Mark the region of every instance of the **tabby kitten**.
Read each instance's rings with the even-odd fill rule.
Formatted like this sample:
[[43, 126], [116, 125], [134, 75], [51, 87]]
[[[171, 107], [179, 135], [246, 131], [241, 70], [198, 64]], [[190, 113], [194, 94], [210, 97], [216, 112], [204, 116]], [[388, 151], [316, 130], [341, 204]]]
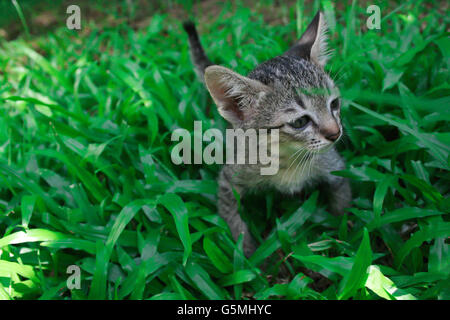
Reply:
[[242, 198], [248, 191], [257, 189], [274, 188], [283, 193], [292, 194], [298, 192], [306, 185], [322, 182], [329, 186], [329, 202], [331, 211], [336, 214], [342, 213], [351, 201], [351, 192], [348, 179], [332, 175], [331, 171], [344, 169], [344, 162], [335, 150], [334, 145], [342, 135], [342, 126], [340, 118], [340, 100], [338, 88], [324, 70], [324, 66], [328, 58], [326, 39], [326, 23], [323, 15], [319, 10], [302, 36], [288, 51], [259, 65], [245, 77], [227, 68], [212, 64], [205, 54], [200, 42], [194, 25], [190, 22], [184, 23], [184, 28], [188, 34], [191, 51], [191, 57], [199, 75], [205, 83], [222, 116], [235, 128], [249, 129], [272, 128], [279, 129], [279, 151], [277, 155], [279, 162], [279, 172], [274, 175], [260, 175], [260, 165], [236, 164], [227, 164], [222, 168], [219, 178], [218, 212], [226, 220], [235, 240], [240, 234], [244, 234], [244, 252], [248, 257], [253, 253], [256, 247], [246, 224], [239, 215], [238, 203], [233, 190]]

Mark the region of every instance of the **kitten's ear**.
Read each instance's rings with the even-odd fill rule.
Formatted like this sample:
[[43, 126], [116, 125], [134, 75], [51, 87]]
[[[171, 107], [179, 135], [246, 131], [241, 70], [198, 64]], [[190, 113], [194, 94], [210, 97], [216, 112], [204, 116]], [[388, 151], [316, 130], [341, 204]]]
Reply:
[[309, 60], [322, 67], [325, 65], [329, 57], [329, 52], [327, 48], [327, 25], [323, 13], [319, 11], [317, 13], [301, 37], [285, 54]]
[[221, 66], [214, 65], [206, 68], [204, 77], [206, 85], [210, 93], [218, 108], [219, 113], [228, 121], [233, 124], [238, 124], [249, 120], [256, 112], [255, 108], [264, 94], [270, 91], [269, 87], [260, 82], [243, 76], [231, 70]]

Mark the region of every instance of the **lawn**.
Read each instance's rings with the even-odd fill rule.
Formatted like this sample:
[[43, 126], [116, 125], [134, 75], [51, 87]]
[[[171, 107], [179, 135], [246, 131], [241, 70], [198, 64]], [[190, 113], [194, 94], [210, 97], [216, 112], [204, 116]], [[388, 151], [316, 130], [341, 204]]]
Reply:
[[[166, 4], [140, 7], [137, 1], [103, 7], [96, 2], [82, 2], [82, 30], [67, 30], [65, 8], [60, 6], [52, 27], [39, 32], [33, 26], [32, 7], [20, 0], [18, 6], [1, 3], [9, 10], [0, 27], [5, 32], [14, 23], [15, 37], [0, 40], [0, 299], [411, 299], [450, 299], [450, 198], [450, 88], [449, 81], [450, 49], [448, 5], [445, 1], [378, 1], [381, 11], [381, 28], [369, 30], [367, 24], [366, 2], [296, 1], [266, 1], [227, 3], [209, 1]], [[343, 99], [342, 115], [346, 136], [337, 147], [347, 162], [346, 169], [334, 174], [351, 178], [353, 204], [342, 217], [330, 215], [321, 190], [312, 190], [294, 198], [271, 193], [255, 195], [242, 201], [241, 211], [260, 246], [248, 260], [242, 254], [242, 238], [235, 243], [225, 222], [217, 214], [216, 201], [218, 165], [174, 165], [171, 160], [171, 132], [178, 127], [193, 131], [194, 120], [201, 120], [204, 128], [227, 128], [203, 84], [196, 77], [189, 56], [187, 38], [181, 27], [182, 12], [195, 19], [209, 59], [245, 75], [261, 62], [283, 53], [302, 32], [320, 7], [330, 24], [330, 47], [335, 51], [326, 69], [339, 85]]]

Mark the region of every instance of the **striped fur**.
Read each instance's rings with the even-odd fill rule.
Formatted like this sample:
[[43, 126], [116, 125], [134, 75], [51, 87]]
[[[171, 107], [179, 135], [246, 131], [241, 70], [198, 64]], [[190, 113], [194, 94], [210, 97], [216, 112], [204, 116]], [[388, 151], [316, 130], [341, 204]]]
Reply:
[[194, 64], [196, 72], [201, 81], [204, 81], [204, 73], [206, 68], [212, 64], [206, 55], [202, 46], [194, 23], [190, 21], [187, 21], [182, 24], [184, 29], [188, 35], [189, 44], [190, 48], [190, 54], [193, 65]]
[[[339, 90], [323, 69], [328, 57], [326, 45], [326, 24], [322, 13], [318, 12], [302, 37], [284, 54], [264, 62], [259, 65], [245, 77], [223, 67], [212, 65], [205, 55], [193, 26], [184, 26], [188, 30], [192, 58], [197, 70], [202, 76], [222, 116], [236, 128], [249, 129], [272, 128], [276, 127], [280, 129], [279, 153], [273, 156], [278, 156], [280, 168], [277, 174], [270, 176], [260, 175], [261, 164], [227, 164], [222, 168], [219, 178], [218, 211], [228, 224], [234, 238], [237, 239], [240, 234], [244, 234], [244, 253], [249, 257], [256, 247], [246, 224], [242, 219], [238, 211], [238, 203], [235, 193], [241, 198], [250, 190], [278, 189], [281, 193], [292, 194], [300, 191], [306, 186], [323, 182], [328, 186], [330, 209], [335, 214], [342, 213], [352, 200], [349, 182], [345, 179], [331, 174], [330, 172], [345, 169], [344, 162], [335, 149], [334, 144], [337, 140], [331, 141], [327, 132], [336, 131], [341, 135], [343, 129], [340, 118], [340, 109], [332, 108], [333, 102], [339, 101]], [[292, 122], [307, 115], [311, 120], [308, 126], [299, 130], [291, 126]]]

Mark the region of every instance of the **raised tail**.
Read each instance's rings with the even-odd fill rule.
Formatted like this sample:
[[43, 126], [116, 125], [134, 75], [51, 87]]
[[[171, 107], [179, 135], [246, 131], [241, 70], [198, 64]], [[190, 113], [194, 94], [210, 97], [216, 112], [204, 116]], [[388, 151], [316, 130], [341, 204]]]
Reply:
[[183, 23], [183, 29], [187, 32], [189, 41], [191, 59], [195, 67], [195, 70], [200, 79], [204, 82], [204, 74], [205, 70], [208, 66], [212, 65], [211, 61], [207, 57], [201, 44], [199, 38], [195, 25], [192, 21], [187, 21]]

